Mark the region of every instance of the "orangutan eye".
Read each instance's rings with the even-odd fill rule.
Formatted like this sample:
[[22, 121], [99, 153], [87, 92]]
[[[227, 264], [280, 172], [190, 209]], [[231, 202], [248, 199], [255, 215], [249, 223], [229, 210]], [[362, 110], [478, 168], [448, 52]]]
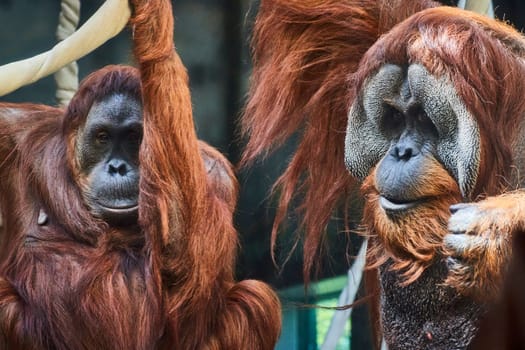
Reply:
[[99, 130], [101, 131], [98, 131], [95, 137], [97, 143], [103, 145], [108, 143], [110, 138], [108, 132], [104, 130]]

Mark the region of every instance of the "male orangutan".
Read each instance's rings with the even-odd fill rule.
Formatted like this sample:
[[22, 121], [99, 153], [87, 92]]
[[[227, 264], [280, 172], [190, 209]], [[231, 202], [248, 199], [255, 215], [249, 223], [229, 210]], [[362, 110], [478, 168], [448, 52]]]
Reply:
[[510, 237], [525, 225], [525, 193], [515, 189], [521, 186], [519, 175], [525, 165], [523, 157], [525, 98], [525, 41], [521, 35], [505, 24], [468, 12], [427, 1], [365, 0], [262, 0], [254, 31], [254, 69], [250, 94], [243, 121], [244, 132], [250, 137], [244, 158], [246, 164], [298, 131], [300, 135], [297, 150], [279, 181], [281, 197], [272, 240], [295, 195], [302, 200], [301, 212], [304, 231], [305, 279], [316, 259], [327, 223], [335, 208], [345, 208], [360, 182], [364, 201], [363, 227], [369, 240], [370, 281], [378, 283], [375, 318], [380, 318], [384, 339], [390, 349], [465, 349], [477, 330], [479, 320], [497, 294], [510, 252]]
[[0, 250], [0, 348], [17, 350], [74, 349], [273, 349], [280, 331], [280, 312], [278, 298], [264, 283], [249, 280], [236, 283], [233, 277], [237, 238], [232, 222], [232, 213], [236, 202], [237, 184], [228, 162], [213, 148], [197, 141], [194, 129], [186, 72], [174, 49], [172, 12], [169, 0], [133, 1], [134, 53], [140, 68], [110, 66], [91, 74], [83, 83], [65, 111], [48, 106], [0, 104], [0, 203], [5, 233]]

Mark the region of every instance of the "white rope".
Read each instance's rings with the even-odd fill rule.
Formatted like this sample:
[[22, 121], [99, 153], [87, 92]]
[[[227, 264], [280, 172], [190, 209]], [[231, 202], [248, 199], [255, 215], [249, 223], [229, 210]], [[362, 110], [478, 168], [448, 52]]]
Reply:
[[32, 83], [55, 72], [62, 67], [88, 54], [119, 33], [126, 25], [130, 17], [130, 8], [127, 0], [107, 0], [91, 18], [73, 34], [53, 47], [51, 50], [28, 59], [23, 60], [0, 66], [0, 97], [21, 87]]
[[[56, 95], [57, 101], [59, 105], [66, 106], [74, 95], [78, 88], [78, 64], [74, 61], [57, 71], [54, 76], [57, 87]], [[61, 11], [59, 15], [59, 21], [56, 34], [57, 41], [61, 42], [74, 33], [79, 23], [80, 15], [80, 0], [62, 0], [61, 5]]]
[[[361, 246], [358, 254], [347, 274], [348, 277], [347, 284], [339, 296], [338, 306], [342, 306], [352, 304], [355, 300], [356, 296], [362, 277], [366, 261], [367, 240], [364, 240]], [[352, 308], [344, 310], [335, 311], [330, 323], [330, 325], [320, 350], [332, 350], [336, 349], [337, 344], [344, 332], [344, 330], [347, 320], [351, 317]]]

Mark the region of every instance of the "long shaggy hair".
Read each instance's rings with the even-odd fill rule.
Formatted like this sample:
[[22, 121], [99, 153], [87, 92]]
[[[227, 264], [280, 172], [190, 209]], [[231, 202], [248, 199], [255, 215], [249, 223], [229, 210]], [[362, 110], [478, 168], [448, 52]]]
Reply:
[[273, 349], [280, 331], [280, 306], [276, 295], [267, 285], [256, 281], [244, 281], [236, 284], [233, 277], [238, 244], [233, 222], [233, 210], [236, 202], [237, 186], [229, 163], [208, 148], [203, 151], [213, 155], [227, 173], [227, 181], [217, 179], [220, 175], [202, 161], [193, 122], [190, 95], [186, 70], [174, 49], [173, 38], [173, 21], [170, 2], [166, 1], [138, 2], [135, 6], [136, 14], [133, 19], [135, 42], [134, 53], [137, 58], [141, 74], [144, 106], [144, 139], [140, 151], [141, 176], [139, 206], [139, 221], [153, 245], [154, 256], [160, 259], [164, 283], [168, 291], [167, 309], [170, 322], [169, 331], [178, 347], [185, 349], [209, 348], [214, 349]]
[[371, 172], [362, 185], [361, 190], [365, 197], [363, 221], [366, 225], [365, 234], [370, 235], [368, 255], [369, 268], [377, 268], [388, 260], [392, 260], [390, 267], [393, 271], [399, 271], [405, 284], [409, 284], [415, 281], [430, 264], [435, 262], [435, 258], [441, 256], [444, 236], [448, 233], [447, 225], [450, 214], [450, 205], [461, 201], [461, 195], [457, 183], [436, 160], [427, 161], [425, 174], [420, 180], [423, 184], [417, 187], [420, 191], [416, 197], [430, 199], [414, 210], [401, 217], [388, 217], [379, 204], [379, 195], [375, 181], [375, 171]]
[[242, 127], [243, 134], [249, 138], [241, 163], [245, 165], [275, 149], [296, 132], [300, 133], [299, 144], [287, 168], [274, 185], [274, 191], [281, 193], [272, 232], [272, 247], [275, 246], [278, 231], [294, 198], [299, 198], [298, 214], [304, 237], [304, 278], [308, 282], [311, 269], [316, 260], [324, 232], [335, 207], [347, 208], [353, 194], [358, 192], [357, 182], [349, 176], [344, 164], [344, 143], [347, 113], [354, 96], [352, 76], [359, 66], [360, 59], [380, 35], [411, 14], [434, 3], [430, 1], [413, 2], [393, 1], [303, 1], [263, 0], [260, 6], [252, 39], [254, 69], [252, 75], [248, 102], [243, 114]]

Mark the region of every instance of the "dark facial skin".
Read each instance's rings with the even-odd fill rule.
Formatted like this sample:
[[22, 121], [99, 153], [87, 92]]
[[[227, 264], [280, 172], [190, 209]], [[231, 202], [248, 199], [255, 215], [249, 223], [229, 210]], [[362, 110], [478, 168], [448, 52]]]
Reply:
[[425, 165], [429, 157], [433, 157], [436, 153], [435, 148], [439, 135], [435, 126], [425, 113], [422, 107], [412, 100], [404, 101], [401, 99], [388, 102], [385, 115], [381, 119], [381, 127], [391, 141], [389, 150], [378, 166], [376, 174], [376, 182], [381, 198], [381, 205], [387, 209], [409, 209], [425, 199], [417, 197], [418, 187], [425, 182], [422, 178], [425, 174]]
[[88, 114], [86, 122], [78, 137], [76, 150], [81, 172], [88, 180], [88, 186], [83, 191], [84, 198], [94, 215], [103, 219], [112, 225], [130, 225], [136, 223], [138, 215], [139, 169], [138, 154], [143, 132], [142, 125], [142, 110], [140, 102], [129, 96], [120, 94], [115, 94], [93, 104]]
[[362, 181], [375, 169], [375, 186], [382, 198], [381, 203], [385, 209], [401, 211], [409, 209], [429, 197], [434, 197], [446, 189], [431, 188], [434, 181], [433, 176], [443, 170], [458, 183], [463, 198], [469, 198], [476, 184], [481, 156], [481, 139], [477, 123], [458, 95], [453, 84], [444, 77], [437, 79], [420, 64], [405, 66], [386, 64], [371, 78], [361, 91], [358, 99], [350, 108], [345, 145], [345, 164], [352, 175]]

